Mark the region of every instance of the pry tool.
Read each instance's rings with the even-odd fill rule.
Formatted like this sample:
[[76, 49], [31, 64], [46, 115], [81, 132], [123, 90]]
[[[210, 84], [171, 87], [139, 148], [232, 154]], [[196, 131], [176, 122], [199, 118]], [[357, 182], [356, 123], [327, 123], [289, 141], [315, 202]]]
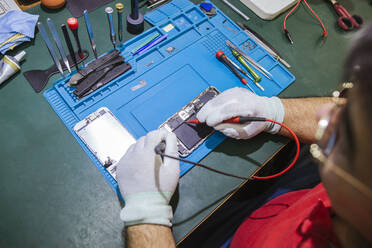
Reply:
[[217, 51], [216, 55], [217, 59], [223, 63], [225, 65], [233, 72], [235, 76], [239, 78], [239, 79], [243, 84], [247, 85], [247, 86], [252, 92], [256, 94], [254, 90], [249, 86], [247, 80], [243, 77], [242, 77], [234, 66], [227, 58], [225, 54], [221, 51]]
[[70, 38], [65, 24], [62, 24], [61, 27], [65, 40], [67, 46], [69, 50], [70, 56], [71, 56], [77, 70], [78, 72], [79, 70], [78, 63], [75, 54]]
[[111, 7], [107, 7], [105, 10], [105, 12], [107, 15], [109, 25], [110, 33], [110, 38], [113, 45], [114, 49], [116, 49], [116, 36], [114, 28], [113, 19], [113, 9]]
[[116, 3], [115, 6], [117, 11], [118, 19], [118, 36], [120, 44], [121, 47], [124, 38], [123, 25], [122, 21], [123, 17], [122, 18], [124, 6], [122, 3]]
[[98, 57], [96, 47], [95, 40], [94, 38], [92, 29], [89, 17], [88, 12], [87, 10], [84, 10], [84, 17], [88, 34], [90, 42], [94, 55], [97, 60]]
[[64, 63], [66, 67], [70, 74], [71, 72], [71, 71], [69, 63], [65, 52], [58, 34], [55, 28], [53, 21], [49, 18], [47, 18], [47, 22], [50, 32], [51, 30], [52, 36], [56, 44], [61, 56]]
[[50, 54], [58, 70], [63, 77], [65, 77], [64, 76], [63, 72], [62, 67], [56, 54], [49, 39], [45, 29], [42, 23], [40, 22], [38, 22], [37, 25], [40, 32], [42, 36]]
[[78, 34], [78, 26], [79, 26], [77, 18], [71, 17], [67, 19], [67, 22], [68, 26], [72, 32], [76, 41], [78, 48], [78, 53], [80, 58], [83, 58], [84, 56], [83, 52], [82, 51]]

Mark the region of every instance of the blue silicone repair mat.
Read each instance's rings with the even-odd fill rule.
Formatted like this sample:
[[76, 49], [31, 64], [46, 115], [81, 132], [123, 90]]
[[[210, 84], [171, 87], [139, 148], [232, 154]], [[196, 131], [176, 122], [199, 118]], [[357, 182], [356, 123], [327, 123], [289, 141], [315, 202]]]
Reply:
[[[118, 193], [117, 183], [73, 131], [73, 126], [78, 122], [101, 107], [107, 107], [136, 138], [140, 137], [153, 130], [197, 96], [209, 86], [215, 86], [220, 92], [233, 87], [245, 87], [215, 56], [217, 50], [221, 50], [238, 64], [224, 41], [229, 40], [258, 62], [272, 74], [273, 80], [268, 79], [259, 73], [262, 78], [261, 83], [265, 89], [264, 93], [249, 81], [250, 85], [259, 95], [276, 96], [294, 81], [295, 77], [248, 36], [232, 21], [222, 12], [216, 8], [216, 15], [210, 18], [203, 13], [199, 7], [186, 0], [175, 0], [149, 13], [145, 17], [154, 27], [126, 42], [122, 48], [122, 54], [131, 65], [132, 69], [91, 94], [79, 100], [72, 93], [74, 89], [65, 85], [70, 77], [62, 78], [55, 82], [53, 87], [44, 93], [46, 99], [96, 166], [115, 190]], [[226, 138], [220, 133], [215, 131], [202, 145], [186, 158], [195, 162], [199, 161], [204, 157]], [[167, 39], [141, 55], [132, 55], [131, 51], [149, 37], [156, 33], [168, 35]], [[191, 169], [193, 165], [181, 163], [181, 176]]]

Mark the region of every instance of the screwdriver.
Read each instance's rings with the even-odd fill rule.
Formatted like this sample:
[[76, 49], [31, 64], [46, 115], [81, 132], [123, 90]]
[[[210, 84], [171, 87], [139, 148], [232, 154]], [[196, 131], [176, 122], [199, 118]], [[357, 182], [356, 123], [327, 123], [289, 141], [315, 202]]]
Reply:
[[261, 79], [261, 78], [248, 64], [244, 59], [238, 52], [231, 48], [232, 53], [236, 58], [249, 72], [253, 77], [254, 78], [254, 82], [263, 92], [264, 90], [264, 88], [258, 83]]
[[117, 11], [118, 19], [118, 36], [120, 44], [121, 47], [123, 39], [124, 38], [123, 31], [123, 25], [122, 21], [123, 17], [122, 18], [124, 5], [121, 3], [116, 3], [115, 6]]
[[93, 34], [92, 28], [90, 22], [89, 15], [87, 10], [84, 10], [84, 17], [88, 34], [91, 45], [94, 55], [97, 60], [98, 57], [96, 47], [95, 40]]
[[81, 59], [84, 58], [84, 55], [82, 51], [78, 34], [78, 20], [76, 18], [72, 17], [71, 17], [67, 19], [67, 23], [69, 28], [72, 32], [76, 41], [78, 48], [78, 52], [79, 56]]
[[[256, 121], [266, 121], [266, 118], [262, 117], [246, 117], [238, 116], [227, 120], [222, 121], [222, 123], [231, 123], [242, 124], [247, 122]], [[187, 123], [196, 124], [201, 124], [201, 122], [199, 120], [195, 119], [191, 120], [188, 120]]]
[[109, 24], [110, 32], [110, 38], [112, 43], [114, 47], [115, 50], [116, 48], [116, 36], [114, 28], [113, 19], [113, 9], [111, 7], [107, 7], [105, 10], [105, 12], [106, 12]]
[[234, 66], [228, 59], [224, 53], [220, 50], [216, 52], [216, 55], [217, 59], [227, 66], [239, 79], [242, 83], [248, 86], [253, 93], [255, 93], [251, 87], [248, 84], [247, 80], [243, 77], [240, 74]]

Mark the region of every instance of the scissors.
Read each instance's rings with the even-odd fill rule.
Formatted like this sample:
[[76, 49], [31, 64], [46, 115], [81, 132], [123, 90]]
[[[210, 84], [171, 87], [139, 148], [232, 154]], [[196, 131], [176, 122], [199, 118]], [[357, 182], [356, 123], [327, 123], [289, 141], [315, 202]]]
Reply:
[[359, 26], [363, 23], [363, 19], [358, 15], [351, 15], [343, 6], [339, 4], [337, 0], [330, 0], [335, 10], [339, 16], [338, 21], [338, 26], [344, 30], [348, 31], [350, 30], [359, 28]]

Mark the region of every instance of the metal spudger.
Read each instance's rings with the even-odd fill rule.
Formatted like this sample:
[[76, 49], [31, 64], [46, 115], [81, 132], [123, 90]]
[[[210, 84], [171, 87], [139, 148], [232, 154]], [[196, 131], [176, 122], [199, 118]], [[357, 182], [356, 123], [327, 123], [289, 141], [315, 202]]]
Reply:
[[84, 10], [84, 17], [86, 25], [87, 30], [89, 37], [91, 45], [95, 58], [97, 59], [98, 57], [96, 49], [96, 46], [93, 34], [92, 28], [91, 26], [89, 17], [88, 12], [87, 10]]
[[38, 22], [37, 25], [40, 32], [48, 49], [51, 56], [58, 70], [63, 77], [64, 77], [62, 67], [56, 54], [53, 49], [51, 42], [49, 39], [45, 29], [42, 23], [40, 22]]
[[47, 18], [47, 23], [52, 34], [52, 36], [56, 44], [62, 58], [65, 65], [69, 72], [70, 73], [71, 73], [71, 69], [65, 52], [58, 34], [55, 28], [53, 21], [49, 18]]
[[79, 69], [77, 61], [72, 44], [68, 33], [67, 28], [65, 24], [62, 24], [61, 27], [66, 43], [67, 47], [68, 47], [71, 58], [72, 58], [77, 70], [78, 72], [79, 70]]
[[113, 19], [113, 9], [111, 7], [107, 7], [105, 10], [105, 11], [107, 15], [109, 24], [110, 32], [110, 38], [112, 43], [114, 47], [115, 50], [116, 48], [116, 36], [114, 28]]

